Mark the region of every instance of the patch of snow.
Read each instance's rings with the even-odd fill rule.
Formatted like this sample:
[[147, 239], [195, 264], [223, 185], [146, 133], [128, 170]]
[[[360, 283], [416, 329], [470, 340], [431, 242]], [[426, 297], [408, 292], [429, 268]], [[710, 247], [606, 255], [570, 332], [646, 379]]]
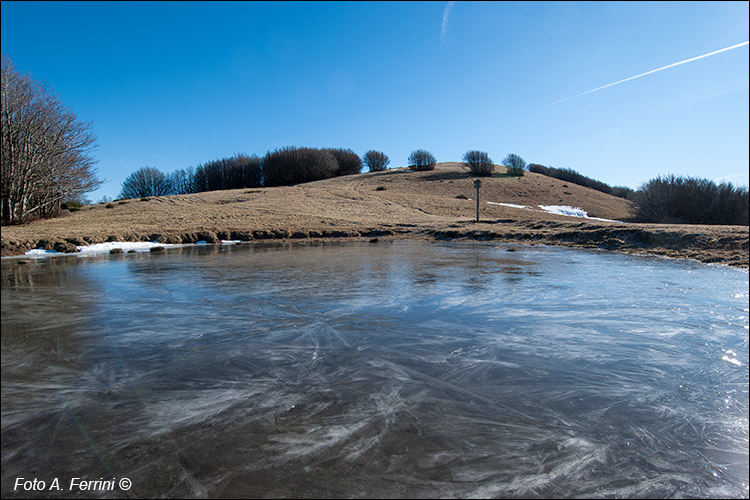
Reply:
[[[125, 253], [132, 251], [139, 252], [149, 252], [152, 247], [164, 247], [166, 248], [191, 246], [188, 244], [166, 244], [154, 242], [108, 242], [104, 243], [99, 243], [86, 246], [75, 246], [80, 252], [69, 254], [60, 253], [54, 250], [45, 250], [40, 248], [27, 251], [24, 256], [37, 257], [48, 257], [58, 255], [74, 255], [82, 257], [96, 255], [107, 254], [114, 249], [120, 249]], [[238, 244], [242, 242], [241, 240], [221, 240], [221, 244], [227, 245]], [[193, 243], [196, 245], [205, 245], [208, 243], [204, 240]]]
[[[162, 244], [154, 242], [108, 242], [104, 243], [99, 243], [86, 246], [75, 246], [80, 252], [67, 255], [87, 256], [94, 255], [107, 254], [112, 250], [117, 248], [121, 249], [123, 253], [127, 253], [132, 250], [136, 252], [148, 252], [151, 248], [160, 246], [165, 247], [173, 247], [178, 245], [166, 244]], [[32, 256], [63, 255], [58, 252], [53, 250], [34, 249], [26, 252], [25, 255]]]
[[588, 218], [588, 215], [586, 211], [580, 208], [576, 208], [569, 206], [549, 205], [551, 206], [538, 205], [540, 209], [541, 209], [547, 212], [562, 215], [579, 217]]
[[30, 256], [41, 256], [53, 254], [57, 254], [60, 253], [54, 250], [46, 250], [39, 248], [37, 249], [33, 249], [26, 252], [25, 251], [25, 255]]
[[549, 213], [552, 213], [560, 215], [584, 218], [609, 222], [616, 222], [621, 223], [622, 221], [593, 217], [589, 217], [586, 211], [581, 208], [575, 208], [570, 206], [550, 205], [549, 206], [543, 205], [538, 205], [540, 209]]
[[[555, 205], [537, 205], [540, 209], [546, 212], [560, 215], [591, 219], [592, 220], [599, 220], [609, 222], [622, 222], [615, 220], [592, 217], [588, 216], [587, 212], [581, 208], [577, 208], [569, 206]], [[509, 203], [493, 202], [488, 201], [487, 204], [504, 206], [513, 208], [526, 209], [530, 209], [530, 206]]]
[[509, 203], [501, 203], [491, 202], [487, 202], [488, 204], [504, 206], [514, 208], [529, 208], [528, 206]]
[[109, 253], [112, 249], [119, 248], [125, 253], [133, 250], [137, 252], [148, 252], [151, 248], [160, 246], [165, 247], [172, 247], [176, 245], [156, 243], [157, 242], [109, 242], [105, 243], [100, 243], [87, 246], [77, 246], [80, 255], [95, 254]]

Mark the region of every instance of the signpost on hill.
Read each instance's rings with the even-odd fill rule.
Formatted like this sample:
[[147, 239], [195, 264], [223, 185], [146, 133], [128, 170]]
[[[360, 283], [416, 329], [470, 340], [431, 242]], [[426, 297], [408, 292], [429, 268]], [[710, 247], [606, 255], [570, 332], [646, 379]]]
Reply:
[[476, 201], [477, 205], [476, 212], [476, 220], [477, 224], [479, 222], [480, 214], [480, 193], [481, 181], [479, 180], [475, 180], [474, 185], [476, 189]]

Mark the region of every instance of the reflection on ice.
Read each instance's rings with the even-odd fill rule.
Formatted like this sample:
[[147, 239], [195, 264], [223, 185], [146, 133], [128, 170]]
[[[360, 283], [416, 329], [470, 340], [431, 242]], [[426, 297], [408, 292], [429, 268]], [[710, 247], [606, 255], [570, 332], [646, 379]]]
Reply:
[[38, 262], [25, 266], [3, 261], [2, 341], [2, 494], [11, 497], [15, 477], [129, 477], [133, 496], [310, 497], [354, 496], [527, 497], [748, 497], [748, 351], [747, 274], [734, 269], [577, 250], [530, 247], [510, 254], [502, 247], [480, 244], [368, 243], [312, 245], [214, 245], [176, 248], [160, 255]]
[[722, 355], [722, 360], [726, 361], [739, 367], [741, 367], [742, 363], [736, 358], [737, 354], [732, 350], [727, 350], [725, 355], [723, 357]]

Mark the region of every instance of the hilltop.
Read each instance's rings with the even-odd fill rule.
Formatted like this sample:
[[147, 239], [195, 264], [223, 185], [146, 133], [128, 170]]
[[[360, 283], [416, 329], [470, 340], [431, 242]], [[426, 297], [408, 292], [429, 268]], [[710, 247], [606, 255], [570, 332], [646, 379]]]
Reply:
[[[330, 238], [337, 237], [470, 239], [517, 243], [594, 247], [631, 253], [652, 254], [722, 263], [742, 267], [748, 267], [748, 226], [665, 225], [632, 223], [633, 207], [628, 200], [529, 171], [522, 177], [509, 177], [502, 174], [483, 178], [480, 198], [481, 222], [476, 224], [475, 178], [465, 172], [459, 163], [438, 163], [434, 171], [417, 172], [404, 168], [338, 177], [294, 186], [218, 191], [130, 200], [87, 206], [62, 217], [2, 228], [2, 256], [18, 255], [38, 246], [66, 251], [78, 245], [111, 241], [157, 241], [167, 243], [217, 242], [222, 239], [254, 240], [276, 238]], [[540, 210], [539, 205], [568, 206], [584, 209], [590, 218], [572, 217]]]

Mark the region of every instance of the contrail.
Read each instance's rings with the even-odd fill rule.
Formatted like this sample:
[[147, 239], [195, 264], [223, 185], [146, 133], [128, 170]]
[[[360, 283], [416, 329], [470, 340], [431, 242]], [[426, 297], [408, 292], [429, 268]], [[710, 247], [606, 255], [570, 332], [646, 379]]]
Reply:
[[447, 34], [449, 17], [452, 9], [456, 1], [449, 1], [444, 9], [442, 25], [441, 26], [440, 39], [442, 43], [444, 41]]
[[701, 59], [727, 51], [741, 47], [749, 44], [750, 41], [746, 41], [741, 43], [701, 55], [674, 63], [627, 78], [622, 80], [598, 87], [580, 94], [553, 102], [552, 104], [556, 104], [577, 98], [603, 89], [629, 81], [667, 69]]

